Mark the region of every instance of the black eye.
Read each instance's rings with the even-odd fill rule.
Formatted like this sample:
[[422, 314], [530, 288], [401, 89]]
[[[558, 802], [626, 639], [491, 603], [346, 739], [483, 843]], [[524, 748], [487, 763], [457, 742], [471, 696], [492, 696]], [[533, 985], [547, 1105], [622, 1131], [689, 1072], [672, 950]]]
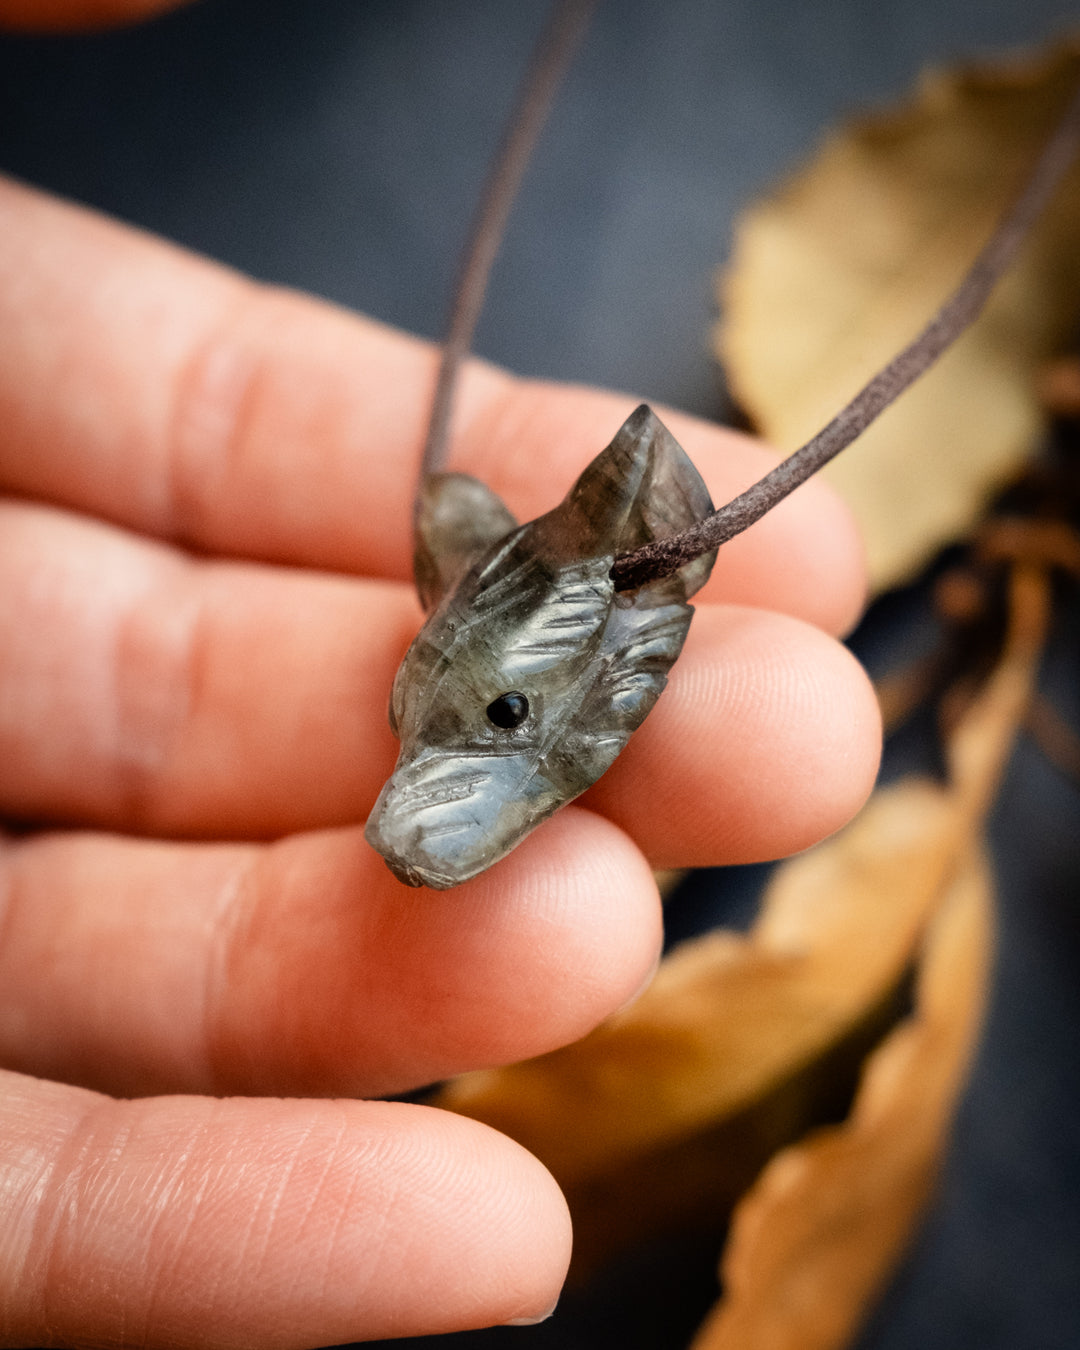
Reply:
[[491, 723], [501, 729], [512, 729], [521, 725], [529, 715], [529, 704], [526, 696], [518, 692], [508, 692], [495, 699], [486, 709], [487, 716]]

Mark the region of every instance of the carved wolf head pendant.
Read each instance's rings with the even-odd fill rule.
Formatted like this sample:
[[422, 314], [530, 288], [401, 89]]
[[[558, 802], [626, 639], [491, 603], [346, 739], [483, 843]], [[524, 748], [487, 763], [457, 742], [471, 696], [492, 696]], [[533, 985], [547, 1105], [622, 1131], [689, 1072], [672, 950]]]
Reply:
[[504, 856], [539, 823], [599, 779], [655, 704], [686, 636], [693, 609], [686, 601], [708, 578], [716, 553], [699, 558], [674, 575], [632, 593], [616, 594], [609, 573], [615, 556], [691, 526], [713, 509], [706, 487], [686, 454], [651, 410], [642, 404], [583, 473], [559, 507], [520, 527], [496, 495], [474, 478], [459, 474], [432, 474], [425, 487], [417, 528], [415, 577], [428, 618], [405, 656], [393, 686], [389, 720], [402, 745], [398, 761], [369, 818], [365, 836], [402, 882], [444, 889], [470, 879]]

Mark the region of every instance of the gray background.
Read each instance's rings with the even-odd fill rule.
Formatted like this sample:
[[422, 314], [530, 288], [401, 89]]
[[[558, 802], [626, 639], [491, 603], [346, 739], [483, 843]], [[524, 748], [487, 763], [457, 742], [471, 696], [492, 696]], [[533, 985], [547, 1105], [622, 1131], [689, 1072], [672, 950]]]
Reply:
[[[80, 39], [0, 38], [0, 166], [30, 181], [110, 211], [269, 280], [305, 288], [423, 334], [439, 334], [457, 256], [487, 160], [545, 9], [533, 0], [209, 0], [136, 30]], [[713, 278], [738, 208], [812, 147], [842, 113], [899, 95], [923, 66], [1043, 38], [1079, 19], [1061, 0], [916, 0], [890, 5], [831, 0], [814, 3], [608, 0], [567, 83], [515, 213], [476, 345], [480, 353], [524, 373], [606, 383], [711, 416], [722, 406], [719, 378], [708, 353]], [[996, 811], [995, 847], [1002, 893], [1002, 942], [987, 1037], [962, 1109], [941, 1195], [915, 1248], [861, 1341], [864, 1350], [1071, 1350], [1080, 1345], [1080, 950], [1077, 792], [1023, 743]], [[587, 1299], [568, 1298], [555, 1320], [538, 1328], [445, 1338], [462, 1346], [677, 1347], [710, 1298], [714, 1253], [668, 1246], [625, 1265]], [[761, 869], [702, 874], [675, 900], [672, 937], [748, 913]], [[925, 597], [918, 590], [880, 604], [855, 641], [873, 667], [926, 637]], [[1068, 613], [1046, 677], [1064, 711], [1077, 716], [1076, 612]], [[927, 727], [914, 727], [889, 750], [887, 772], [933, 759]]]

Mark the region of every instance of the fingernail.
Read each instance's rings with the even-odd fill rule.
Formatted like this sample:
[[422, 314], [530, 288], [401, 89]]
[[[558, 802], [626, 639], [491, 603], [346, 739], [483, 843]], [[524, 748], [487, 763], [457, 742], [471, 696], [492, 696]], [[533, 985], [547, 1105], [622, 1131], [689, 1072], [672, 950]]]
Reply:
[[523, 1317], [511, 1319], [501, 1325], [507, 1326], [529, 1326], [538, 1324], [551, 1318], [556, 1310], [557, 1304], [553, 1304], [546, 1312], [538, 1316], [532, 1317]]

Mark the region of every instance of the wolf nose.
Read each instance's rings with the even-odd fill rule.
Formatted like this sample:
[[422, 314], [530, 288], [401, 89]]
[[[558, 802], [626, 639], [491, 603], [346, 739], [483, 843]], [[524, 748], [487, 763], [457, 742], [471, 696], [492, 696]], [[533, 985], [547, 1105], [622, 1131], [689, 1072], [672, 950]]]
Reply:
[[396, 878], [404, 884], [413, 887], [422, 887], [425, 883], [424, 875], [418, 869], [393, 856], [384, 856], [387, 866]]

